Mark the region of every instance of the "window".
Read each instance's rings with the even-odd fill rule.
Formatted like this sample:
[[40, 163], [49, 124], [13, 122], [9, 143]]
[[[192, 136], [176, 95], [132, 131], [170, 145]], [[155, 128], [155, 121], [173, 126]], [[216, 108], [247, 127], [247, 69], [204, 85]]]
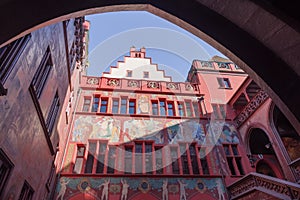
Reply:
[[126, 78], [127, 77], [132, 77], [132, 70], [127, 70]]
[[107, 167], [107, 173], [112, 174], [113, 174], [115, 169], [116, 153], [116, 147], [114, 146], [109, 146], [108, 159], [109, 157]]
[[152, 114], [154, 115], [158, 115], [158, 102], [156, 101], [152, 101]]
[[152, 144], [150, 143], [146, 143], [145, 146], [145, 169], [147, 174], [151, 174], [153, 173], [152, 162], [153, 162], [152, 157]]
[[170, 147], [171, 154], [172, 164], [172, 170], [173, 174], [178, 174], [180, 173], [179, 169], [178, 154], [177, 149], [179, 148], [175, 147]]
[[195, 117], [199, 117], [200, 115], [200, 110], [199, 103], [197, 102], [193, 102], [193, 106]]
[[185, 102], [186, 107], [186, 111], [187, 117], [192, 117], [191, 103], [192, 102]]
[[69, 54], [69, 63], [71, 71], [74, 69], [75, 65], [76, 50], [75, 41], [73, 41]]
[[183, 174], [190, 174], [189, 171], [189, 165], [187, 151], [186, 144], [180, 144], [180, 149], [181, 159]]
[[127, 98], [121, 98], [121, 114], [127, 114]]
[[24, 49], [26, 45], [31, 37], [31, 34], [29, 34], [12, 42], [1, 48], [0, 49], [0, 83], [4, 84], [12, 70], [14, 66], [18, 60]]
[[160, 100], [159, 104], [160, 102], [160, 114], [161, 116], [165, 116], [166, 114], [166, 107], [165, 100]]
[[84, 97], [83, 109], [81, 110], [84, 112], [89, 112], [90, 109], [91, 99], [90, 97]]
[[52, 59], [51, 57], [50, 48], [48, 47], [35, 74], [31, 83], [31, 86], [33, 89], [37, 98], [39, 98], [42, 92], [44, 87], [53, 65]]
[[98, 144], [94, 141], [89, 141], [88, 144], [88, 155], [85, 166], [85, 173], [92, 173], [93, 169], [93, 168], [95, 157], [97, 145]]
[[198, 149], [200, 158], [200, 162], [202, 170], [202, 172], [204, 175], [208, 175], [210, 174], [209, 172], [208, 163], [206, 155], [206, 149], [202, 147], [199, 147]]
[[129, 103], [129, 114], [136, 114], [136, 101], [134, 100], [130, 100]]
[[13, 164], [1, 148], [0, 149], [0, 196], [3, 191], [7, 181], [12, 169], [14, 166]]
[[168, 116], [174, 116], [174, 107], [173, 102], [169, 102], [167, 103], [168, 107]]
[[144, 71], [143, 76], [143, 78], [149, 78], [149, 72]]
[[131, 174], [132, 172], [132, 163], [133, 147], [131, 146], [125, 146], [125, 159], [124, 157], [125, 161], [124, 160], [125, 168], [125, 174]]
[[25, 181], [22, 188], [19, 198], [19, 200], [31, 200], [33, 196], [34, 192], [34, 191], [27, 181]]
[[217, 78], [219, 85], [220, 88], [231, 88], [231, 86], [230, 82], [228, 78]]
[[213, 111], [213, 113], [216, 119], [220, 118], [219, 117], [218, 108], [218, 106], [214, 104], [212, 105]]
[[230, 170], [232, 176], [233, 175], [243, 175], [245, 174], [243, 168], [241, 160], [241, 156], [239, 154], [238, 149], [236, 144], [223, 144], [223, 148], [226, 156], [228, 166]]
[[102, 113], [106, 113], [107, 111], [108, 101], [109, 100], [105, 98], [101, 98], [101, 102], [100, 111]]
[[191, 164], [192, 168], [193, 174], [199, 174], [199, 168], [197, 158], [195, 144], [191, 144], [190, 146], [189, 144], [189, 149], [191, 162], [192, 166]]
[[104, 173], [104, 169], [105, 157], [107, 149], [107, 142], [101, 142], [100, 140], [99, 145], [98, 155], [97, 162], [96, 173]]
[[136, 143], [135, 146], [135, 172], [136, 174], [140, 174], [142, 173], [143, 163], [143, 143]]
[[164, 148], [160, 147], [155, 147], [155, 158], [156, 170], [156, 174], [163, 174], [163, 165], [162, 150]]
[[99, 98], [100, 100], [99, 96], [94, 96], [93, 101], [92, 112], [97, 112], [98, 111], [99, 103]]
[[57, 118], [60, 106], [60, 100], [58, 94], [58, 92], [56, 92], [55, 96], [50, 107], [50, 108], [46, 121], [46, 128], [47, 126], [49, 136], [50, 136], [53, 130], [55, 122]]
[[73, 173], [80, 174], [82, 172], [83, 160], [84, 162], [85, 147], [82, 145], [77, 145], [77, 152], [74, 166], [73, 171]]
[[184, 103], [178, 102], [178, 112], [179, 116], [184, 116], [184, 109], [183, 104]]
[[119, 113], [119, 99], [113, 99], [113, 103], [112, 112], [114, 114]]
[[223, 119], [227, 118], [226, 117], [226, 115], [225, 106], [227, 105], [219, 105], [220, 111], [222, 118]]

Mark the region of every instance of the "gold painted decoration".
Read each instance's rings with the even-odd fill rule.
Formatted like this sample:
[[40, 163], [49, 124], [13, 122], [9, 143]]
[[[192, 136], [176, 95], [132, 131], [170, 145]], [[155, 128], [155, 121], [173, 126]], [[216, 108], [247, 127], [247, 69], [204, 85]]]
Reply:
[[99, 82], [98, 78], [88, 78], [87, 80], [87, 84], [94, 85], [100, 84], [99, 83]]
[[85, 178], [83, 178], [77, 186], [77, 188], [78, 188], [80, 192], [85, 193], [83, 192], [88, 192], [91, 188], [91, 183], [90, 185], [89, 179]]
[[119, 86], [120, 84], [120, 80], [118, 79], [108, 79], [107, 84], [109, 86], [114, 86], [112, 87], [116, 86]]

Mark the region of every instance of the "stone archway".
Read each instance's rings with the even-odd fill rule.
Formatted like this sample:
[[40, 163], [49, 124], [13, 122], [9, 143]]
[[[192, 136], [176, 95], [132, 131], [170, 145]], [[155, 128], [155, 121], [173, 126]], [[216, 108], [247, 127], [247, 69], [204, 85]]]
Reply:
[[265, 132], [265, 131], [259, 128], [252, 128], [249, 133], [248, 147], [249, 147], [251, 158], [251, 165], [256, 168], [256, 172], [275, 177], [278, 177], [283, 178], [282, 173], [280, 169], [280, 165], [277, 156], [270, 140], [268, 136]]
[[90, 1], [77, 0], [73, 1], [54, 1], [49, 0], [41, 1], [36, 0], [18, 1], [7, 1], [0, 4], [0, 19], [1, 25], [6, 28], [0, 35], [0, 42], [1, 46], [32, 31], [50, 24], [70, 18], [82, 15], [127, 10], [145, 10], [164, 18], [180, 26], [203, 39], [228, 57], [246, 71], [259, 86], [266, 91], [291, 122], [296, 130], [300, 130], [300, 107], [296, 105], [300, 102], [300, 96], [297, 91], [300, 84], [299, 74], [300, 75], [299, 58], [300, 46], [299, 44], [300, 36], [298, 29], [293, 28], [299, 24], [293, 22], [293, 27], [289, 25], [279, 17], [274, 15], [252, 1], [236, 1], [233, 3], [229, 0], [225, 0], [220, 3], [216, 0], [207, 1], [203, 0], [192, 0], [188, 1], [182, 0], [162, 0], [158, 1], [154, 0], [130, 0]]

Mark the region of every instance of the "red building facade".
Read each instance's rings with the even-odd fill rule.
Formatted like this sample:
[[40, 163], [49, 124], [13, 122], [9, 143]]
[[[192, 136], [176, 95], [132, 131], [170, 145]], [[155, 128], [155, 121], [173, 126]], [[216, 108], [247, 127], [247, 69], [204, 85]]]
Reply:
[[89, 23], [82, 18], [75, 18], [34, 32], [2, 48], [0, 53], [0, 107], [2, 120], [0, 124], [1, 131], [0, 144], [0, 199], [7, 199], [143, 199], [255, 199], [296, 199], [300, 197], [299, 181], [300, 177], [300, 142], [299, 134], [267, 95], [237, 66], [229, 60], [214, 57], [209, 61], [194, 60], [190, 70], [186, 82], [175, 82], [147, 58], [145, 47], [138, 50], [132, 47], [128, 55], [108, 72], [104, 72], [101, 77], [86, 76]]
[[[172, 82], [171, 77], [166, 77], [163, 71], [157, 69], [157, 65], [151, 63], [151, 59], [145, 56], [145, 49], [138, 50], [131, 48], [129, 55], [115, 67], [111, 67], [110, 72], [104, 72], [102, 77], [81, 76], [80, 92], [68, 143], [68, 147], [64, 160], [56, 194], [57, 198], [74, 199], [145, 199], [229, 199], [229, 195], [226, 189], [227, 185], [240, 178], [250, 171], [250, 166], [246, 154], [240, 144], [240, 137], [233, 120], [235, 116], [234, 111], [227, 106], [227, 101], [236, 91], [248, 76], [232, 63], [216, 62], [205, 62], [212, 65], [208, 70], [210, 78], [205, 83], [211, 86], [210, 81], [219, 89], [213, 95], [209, 94], [210, 88], [203, 84], [198, 84], [203, 77], [196, 65], [199, 61], [194, 61], [188, 78], [192, 81], [186, 82]], [[220, 101], [215, 100], [224, 93], [225, 97]], [[228, 68], [221, 70], [220, 64], [225, 64]], [[227, 80], [228, 84], [223, 82]]]

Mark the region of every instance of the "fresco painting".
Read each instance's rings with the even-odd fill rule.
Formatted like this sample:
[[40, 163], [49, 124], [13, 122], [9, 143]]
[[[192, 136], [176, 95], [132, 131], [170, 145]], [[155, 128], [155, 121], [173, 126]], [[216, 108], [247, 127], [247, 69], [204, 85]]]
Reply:
[[99, 117], [85, 116], [81, 116], [75, 120], [72, 138], [72, 141], [77, 142], [87, 142], [88, 139], [106, 139], [110, 141], [108, 142], [115, 142], [119, 141], [121, 127], [120, 126], [120, 120], [110, 117]]
[[158, 132], [164, 128], [164, 122], [162, 121], [153, 120], [152, 118], [148, 119], [145, 119], [141, 118], [143, 119], [133, 120], [133, 119], [125, 121], [124, 124], [123, 129], [125, 133], [124, 140], [124, 142], [128, 142], [128, 141], [147, 136], [154, 135], [152, 134]]
[[195, 141], [201, 144], [205, 142], [205, 133], [203, 125], [197, 121], [177, 121], [177, 123], [173, 121], [168, 123], [167, 122], [167, 126], [168, 142], [171, 144], [175, 144], [179, 141], [189, 142], [190, 143]]
[[71, 197], [81, 193], [87, 193], [93, 196], [97, 199], [109, 199], [111, 195], [118, 198], [115, 198], [125, 200], [130, 199], [140, 193], [149, 194], [158, 198], [159, 199], [166, 199], [171, 196], [177, 199], [181, 197], [188, 199], [197, 196], [201, 197], [203, 195], [211, 196], [211, 199], [226, 199], [225, 188], [221, 179], [222, 178], [151, 178], [147, 177], [135, 178], [120, 177], [112, 178], [96, 178], [86, 177], [82, 178], [68, 177], [61, 177], [56, 188], [56, 199], [68, 199]]
[[235, 129], [234, 125], [225, 122], [221, 122], [215, 121], [213, 122], [208, 123], [210, 124], [206, 124], [206, 128], [208, 132], [208, 135], [209, 141], [206, 142], [213, 144], [216, 143], [216, 144], [227, 143], [239, 143], [239, 140], [236, 128]]
[[121, 118], [106, 116], [102, 117], [88, 116], [80, 116], [75, 120], [72, 137], [72, 142], [81, 142], [86, 143], [90, 139], [101, 139], [108, 140], [110, 143], [127, 142], [138, 139], [139, 140], [153, 140], [158, 144], [165, 144], [163, 143], [176, 144], [179, 142], [196, 142], [199, 144], [205, 144], [207, 145], [217, 143], [217, 144], [226, 143], [239, 143], [237, 131], [234, 126], [228, 123], [220, 122], [211, 122], [209, 128], [209, 124], [205, 124], [209, 134], [206, 135], [203, 124], [197, 120], [187, 120], [177, 119], [171, 120], [165, 119], [156, 120], [152, 118], [145, 118], [125, 120]]
[[137, 114], [149, 114], [150, 109], [149, 98], [147, 95], [140, 95], [138, 98], [138, 105]]

